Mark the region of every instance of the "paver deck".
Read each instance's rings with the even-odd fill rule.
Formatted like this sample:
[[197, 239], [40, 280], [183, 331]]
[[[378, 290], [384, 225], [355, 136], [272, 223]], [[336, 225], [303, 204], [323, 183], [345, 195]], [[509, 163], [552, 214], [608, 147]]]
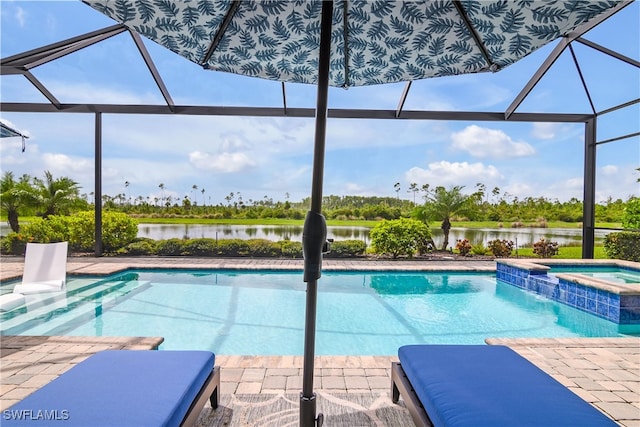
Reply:
[[[508, 345], [623, 426], [640, 426], [640, 337], [623, 338], [508, 339], [490, 338], [486, 343]], [[39, 388], [94, 352], [109, 348], [148, 349], [157, 347], [162, 342], [162, 337], [32, 337], [4, 336], [0, 343], [0, 411]], [[217, 355], [216, 364], [221, 365], [221, 394], [241, 396], [249, 395], [299, 393], [302, 385], [302, 356], [263, 356]], [[389, 395], [391, 361], [397, 361], [396, 355], [384, 356], [318, 356], [315, 360], [314, 389], [319, 392], [320, 397], [369, 394], [383, 397]], [[302, 262], [298, 260], [215, 259], [169, 258], [109, 258], [69, 257], [68, 274], [109, 274], [129, 268], [218, 268], [261, 269], [266, 268], [302, 270]], [[395, 262], [325, 260], [324, 270], [396, 270], [425, 271], [430, 270], [467, 271], [472, 270], [495, 271], [495, 263], [482, 261]], [[23, 260], [19, 257], [3, 257], [0, 278], [6, 280], [20, 276]]]
[[[260, 270], [265, 269], [276, 270], [303, 271], [303, 259], [239, 258], [207, 258], [185, 257], [109, 257], [69, 256], [67, 264], [67, 274], [72, 275], [108, 275], [129, 269], [142, 268], [148, 269], [159, 268], [208, 269], [241, 269]], [[456, 260], [374, 260], [365, 259], [357, 260], [325, 259], [323, 263], [323, 271], [435, 271], [439, 270], [456, 271], [473, 271], [496, 272], [496, 263], [492, 261]], [[3, 256], [0, 266], [0, 282], [20, 278], [25, 258], [16, 256]]]

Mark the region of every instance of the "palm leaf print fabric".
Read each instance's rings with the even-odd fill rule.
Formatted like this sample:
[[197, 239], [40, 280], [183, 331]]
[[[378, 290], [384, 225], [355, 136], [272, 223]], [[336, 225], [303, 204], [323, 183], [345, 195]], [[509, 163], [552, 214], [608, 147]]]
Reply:
[[[221, 26], [233, 0], [83, 0], [87, 4], [140, 34], [184, 57], [209, 69], [280, 81], [315, 84], [317, 79], [321, 0], [267, 0], [261, 1], [241, 0], [223, 32]], [[330, 67], [330, 85], [338, 87], [358, 86], [408, 81], [432, 77], [489, 71], [490, 65], [474, 40], [467, 24], [451, 0], [395, 1], [380, 0], [339, 0], [334, 2]], [[460, 4], [469, 22], [479, 37], [496, 69], [503, 68], [614, 7], [619, 0], [462, 0]], [[204, 62], [212, 42], [220, 31], [219, 42], [208, 60]]]

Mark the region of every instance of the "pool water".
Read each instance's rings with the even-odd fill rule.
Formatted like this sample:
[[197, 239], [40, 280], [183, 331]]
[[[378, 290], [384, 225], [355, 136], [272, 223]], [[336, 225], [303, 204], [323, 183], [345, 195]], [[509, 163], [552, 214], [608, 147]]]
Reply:
[[[68, 281], [66, 294], [50, 297], [49, 301], [29, 303], [28, 307], [2, 314], [0, 327], [3, 335], [163, 336], [162, 349], [198, 349], [214, 351], [219, 354], [256, 355], [302, 355], [303, 348], [306, 287], [299, 272], [244, 271], [147, 271], [142, 270], [99, 279], [73, 277]], [[482, 344], [487, 337], [575, 337], [620, 336], [617, 325], [575, 309], [531, 294], [496, 280], [495, 274], [473, 273], [390, 273], [386, 272], [342, 273], [325, 272], [318, 284], [316, 355], [393, 355], [401, 345], [422, 343], [441, 344]], [[4, 293], [11, 288], [3, 284]]]
[[599, 266], [561, 266], [563, 267], [553, 266], [550, 271], [551, 274], [556, 273], [575, 273], [608, 281], [616, 283], [640, 283], [640, 271], [629, 269], [625, 269], [617, 267]]

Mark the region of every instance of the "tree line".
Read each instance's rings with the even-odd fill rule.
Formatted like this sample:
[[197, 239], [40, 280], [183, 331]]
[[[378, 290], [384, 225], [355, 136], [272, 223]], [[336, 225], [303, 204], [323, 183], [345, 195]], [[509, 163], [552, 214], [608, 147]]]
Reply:
[[[462, 186], [449, 187], [411, 184], [406, 191], [410, 199], [400, 198], [401, 186], [397, 183], [393, 186], [397, 197], [327, 195], [323, 199], [323, 214], [330, 220], [371, 220], [407, 218], [411, 217], [424, 221], [442, 221], [442, 227], [447, 236], [452, 221], [483, 221], [502, 222], [509, 226], [518, 222], [544, 225], [546, 221], [582, 222], [583, 202], [575, 198], [565, 201], [553, 200], [543, 197], [531, 197], [519, 198], [495, 187], [489, 192], [484, 184], [478, 183], [470, 193]], [[240, 192], [231, 192], [218, 204], [206, 203], [203, 190], [193, 185], [191, 193], [178, 200], [165, 195], [165, 186], [162, 182], [158, 187], [164, 192], [159, 199], [139, 196], [135, 197], [122, 193], [114, 196], [102, 195], [102, 205], [105, 210], [122, 212], [135, 217], [175, 217], [217, 219], [246, 219], [275, 218], [303, 220], [310, 203], [309, 197], [297, 202], [289, 201], [289, 195], [285, 193], [284, 201], [276, 201], [266, 195], [261, 199], [256, 200], [244, 198]], [[55, 178], [49, 171], [45, 171], [43, 178], [26, 175], [16, 178], [12, 172], [5, 172], [0, 183], [1, 210], [13, 231], [19, 232], [19, 216], [38, 216], [45, 217], [56, 214], [64, 214], [93, 209], [95, 200], [91, 199], [92, 193], [81, 193], [79, 183], [68, 177]], [[626, 201], [611, 198], [596, 205], [596, 218], [598, 222], [621, 223], [625, 208], [632, 198]], [[125, 180], [125, 188], [130, 187]]]

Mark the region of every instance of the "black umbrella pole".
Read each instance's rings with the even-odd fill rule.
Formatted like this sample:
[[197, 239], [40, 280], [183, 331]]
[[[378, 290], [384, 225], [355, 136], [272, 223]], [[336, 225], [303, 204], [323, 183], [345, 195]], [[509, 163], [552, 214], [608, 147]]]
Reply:
[[307, 427], [321, 426], [323, 422], [323, 414], [316, 415], [316, 396], [313, 390], [316, 320], [317, 292], [317, 282], [321, 274], [322, 255], [326, 240], [326, 222], [321, 213], [324, 162], [328, 96], [329, 68], [333, 3], [332, 1], [323, 1], [319, 53], [316, 117], [312, 179], [311, 205], [305, 221], [303, 237], [304, 271], [304, 280], [307, 284], [304, 351], [303, 364], [303, 381], [300, 399], [300, 427]]
[[[317, 280], [307, 281], [306, 313], [305, 324], [306, 324], [304, 348], [305, 349], [303, 371], [303, 390], [300, 397], [300, 426], [305, 427], [312, 427], [316, 425], [316, 396], [313, 390], [314, 358], [315, 348], [315, 336], [317, 289]], [[309, 333], [310, 326], [313, 325], [313, 331]]]

